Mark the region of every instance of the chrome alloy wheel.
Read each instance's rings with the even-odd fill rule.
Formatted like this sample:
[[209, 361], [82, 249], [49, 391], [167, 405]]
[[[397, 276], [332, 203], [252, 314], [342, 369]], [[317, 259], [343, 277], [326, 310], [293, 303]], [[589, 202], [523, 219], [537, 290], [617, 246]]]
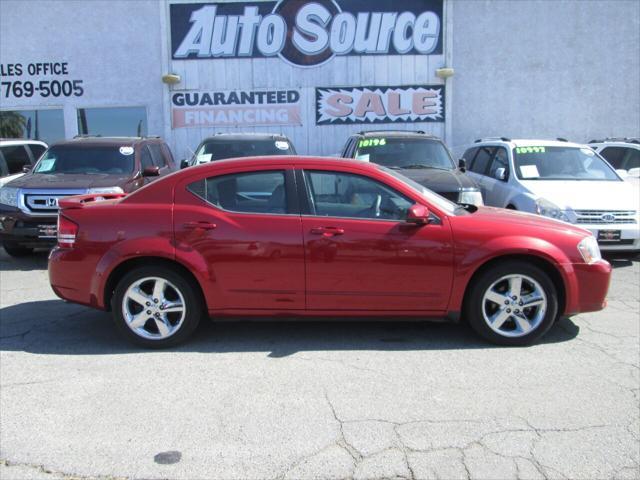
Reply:
[[482, 301], [482, 311], [485, 322], [496, 333], [505, 337], [520, 337], [526, 335], [538, 327], [543, 320], [547, 309], [547, 298], [544, 290], [538, 282], [529, 276], [518, 274], [513, 274], [502, 277], [496, 281], [485, 291]]
[[183, 295], [175, 285], [165, 279], [157, 277], [147, 277], [138, 280], [131, 284], [125, 293], [122, 302], [122, 313], [128, 327], [137, 335], [143, 338], [153, 340], [161, 340], [170, 337], [179, 330], [185, 318], [186, 309]]

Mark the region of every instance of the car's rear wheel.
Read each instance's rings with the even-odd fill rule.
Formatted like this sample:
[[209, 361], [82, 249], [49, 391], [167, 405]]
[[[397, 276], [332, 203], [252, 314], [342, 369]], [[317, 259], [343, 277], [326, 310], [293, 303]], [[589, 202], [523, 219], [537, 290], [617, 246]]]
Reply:
[[465, 303], [465, 315], [473, 329], [482, 337], [496, 344], [517, 346], [531, 344], [544, 335], [552, 325], [558, 313], [558, 294], [554, 283], [544, 271], [529, 263], [518, 261], [508, 261], [503, 264], [492, 267], [475, 279]]
[[176, 270], [166, 267], [159, 266], [138, 268], [126, 274], [117, 284], [112, 301], [112, 311], [117, 328], [126, 338], [136, 344], [153, 348], [163, 348], [176, 345], [187, 339], [197, 327], [204, 310], [203, 302], [196, 285]]
[[33, 253], [33, 248], [24, 247], [14, 242], [7, 241], [3, 241], [2, 244], [3, 247], [8, 254], [13, 257], [22, 257], [27, 256]]

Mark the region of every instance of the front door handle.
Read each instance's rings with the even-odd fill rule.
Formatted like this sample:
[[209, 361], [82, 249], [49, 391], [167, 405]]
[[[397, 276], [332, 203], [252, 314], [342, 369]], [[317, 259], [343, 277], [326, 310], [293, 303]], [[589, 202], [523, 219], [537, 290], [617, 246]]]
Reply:
[[216, 229], [217, 225], [213, 223], [205, 221], [193, 221], [191, 222], [187, 222], [183, 224], [183, 228], [188, 229], [196, 229], [211, 230]]
[[314, 227], [310, 229], [311, 233], [317, 235], [321, 235], [325, 237], [329, 237], [342, 235], [346, 232], [343, 228], [335, 227]]

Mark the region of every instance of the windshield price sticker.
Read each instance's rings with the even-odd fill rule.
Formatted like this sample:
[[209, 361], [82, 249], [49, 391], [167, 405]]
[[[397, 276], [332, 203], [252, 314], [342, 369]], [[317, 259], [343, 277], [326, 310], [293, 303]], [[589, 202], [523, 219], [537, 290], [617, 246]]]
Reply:
[[276, 148], [280, 149], [281, 150], [288, 150], [289, 148], [289, 144], [285, 141], [276, 141], [275, 144]]
[[369, 147], [382, 146], [386, 145], [386, 139], [382, 138], [373, 138], [371, 139], [366, 139], [360, 140], [359, 144], [359, 148], [365, 147]]
[[541, 146], [531, 146], [527, 147], [518, 147], [515, 149], [518, 154], [539, 153], [545, 153], [545, 147]]
[[122, 146], [121, 148], [120, 146], [119, 152], [123, 155], [128, 156], [133, 154], [134, 152], [134, 148], [130, 146]]

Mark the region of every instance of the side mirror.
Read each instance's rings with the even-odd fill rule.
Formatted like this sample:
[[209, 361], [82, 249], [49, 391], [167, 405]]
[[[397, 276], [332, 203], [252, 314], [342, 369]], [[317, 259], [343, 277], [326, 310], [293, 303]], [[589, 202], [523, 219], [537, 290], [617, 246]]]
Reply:
[[147, 167], [143, 170], [142, 175], [144, 177], [150, 177], [159, 176], [159, 167], [157, 166], [150, 166], [148, 167]]
[[180, 169], [183, 169], [188, 167], [189, 166], [188, 161], [187, 159], [182, 159], [180, 163]]
[[616, 169], [616, 173], [623, 179], [629, 176], [629, 172], [627, 170], [621, 169]]
[[426, 225], [430, 222], [429, 215], [429, 211], [427, 207], [423, 205], [419, 204], [413, 204], [408, 210], [406, 220], [407, 223], [412, 224], [418, 226]]
[[22, 167], [22, 171], [23, 173], [27, 173], [31, 171], [33, 169], [33, 165], [29, 164], [27, 164]]
[[464, 158], [460, 158], [458, 161], [458, 167], [461, 171], [465, 172], [467, 167], [466, 165], [466, 161]]
[[494, 175], [495, 178], [502, 181], [505, 181], [507, 177], [506, 170], [506, 169], [501, 167], [496, 169]]

